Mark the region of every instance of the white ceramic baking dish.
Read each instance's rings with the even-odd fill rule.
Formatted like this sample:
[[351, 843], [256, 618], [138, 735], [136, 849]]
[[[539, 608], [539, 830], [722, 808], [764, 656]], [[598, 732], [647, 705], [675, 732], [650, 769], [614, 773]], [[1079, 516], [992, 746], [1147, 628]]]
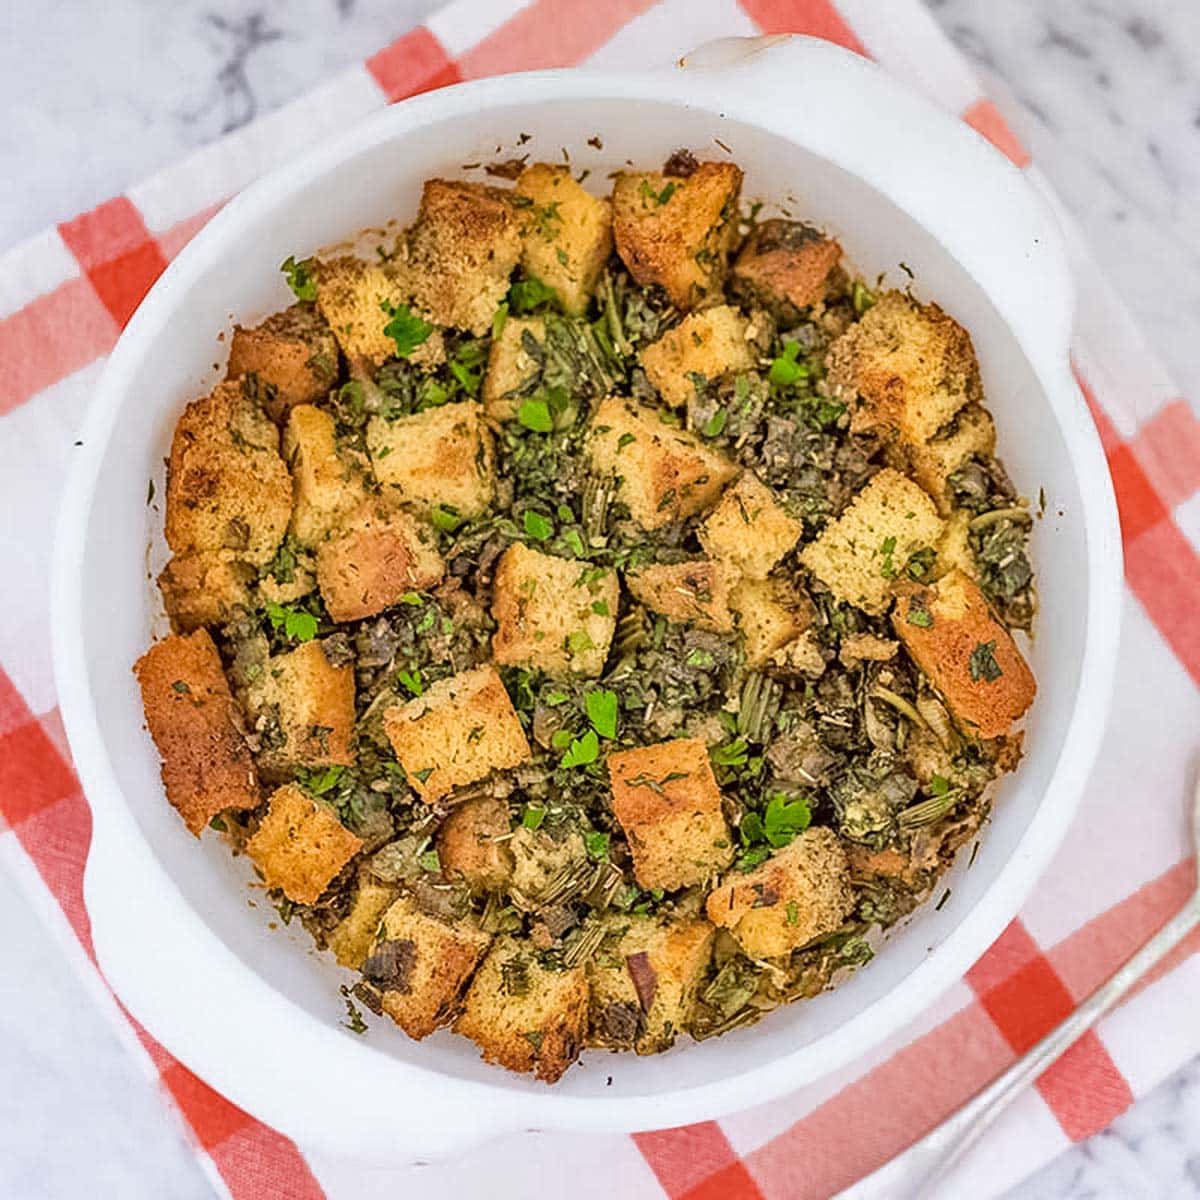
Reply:
[[[1018, 171], [974, 133], [855, 56], [820, 42], [799, 38], [717, 44], [658, 74], [543, 72], [490, 79], [423, 95], [382, 112], [253, 186], [226, 207], [181, 254], [149, 294], [116, 347], [93, 402], [62, 512], [53, 586], [56, 670], [63, 717], [95, 822], [84, 887], [99, 963], [126, 1006], [171, 1052], [231, 1100], [301, 1142], [380, 1159], [428, 1156], [511, 1129], [633, 1130], [680, 1125], [765, 1101], [852, 1060], [918, 1014], [965, 972], [1015, 914], [1068, 825], [1102, 731], [1117, 641], [1121, 569], [1115, 510], [1104, 457], [1068, 367], [1072, 290], [1057, 226]], [[179, 410], [216, 380], [217, 333], [289, 302], [278, 263], [414, 211], [422, 179], [493, 157], [521, 134], [532, 158], [560, 159], [564, 147], [598, 187], [625, 159], [655, 164], [680, 145], [714, 158], [731, 154], [746, 171], [745, 195], [775, 198], [835, 232], [858, 267], [903, 286], [902, 261], [914, 272], [917, 295], [936, 299], [973, 333], [1006, 464], [1027, 494], [1045, 490], [1046, 514], [1033, 535], [1043, 605], [1032, 658], [1041, 690], [1028, 723], [1026, 762], [1003, 785], [975, 863], [954, 868], [949, 901], [895, 931], [873, 964], [830, 994], [774, 1013], [761, 1025], [649, 1058], [590, 1053], [553, 1089], [482, 1064], [473, 1044], [444, 1032], [418, 1045], [382, 1021], [361, 1038], [346, 1030], [338, 984], [348, 979], [297, 930], [268, 931], [274, 912], [216, 837], [196, 843], [166, 803], [130, 666], [164, 624], [147, 568], [161, 560], [160, 513], [146, 503], [147, 479], [163, 494], [163, 461]]]

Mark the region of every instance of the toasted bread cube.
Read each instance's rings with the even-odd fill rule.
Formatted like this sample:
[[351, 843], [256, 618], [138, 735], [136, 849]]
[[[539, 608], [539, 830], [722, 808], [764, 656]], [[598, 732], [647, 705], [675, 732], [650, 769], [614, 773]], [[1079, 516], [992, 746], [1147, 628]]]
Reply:
[[167, 614], [174, 630], [189, 632], [202, 626], [223, 624], [230, 620], [237, 610], [252, 607], [250, 592], [257, 574], [252, 566], [237, 559], [235, 552], [218, 550], [176, 555], [169, 560], [157, 580]]
[[495, 572], [492, 613], [498, 627], [493, 638], [493, 657], [497, 663], [543, 669], [551, 673], [571, 673], [596, 677], [602, 672], [616, 625], [619, 585], [614, 571], [595, 572], [587, 562], [557, 558], [532, 549], [522, 543], [512, 543], [500, 558]]
[[378, 937], [362, 968], [365, 979], [382, 991], [382, 1008], [409, 1036], [419, 1041], [453, 1018], [467, 983], [493, 940], [469, 916], [452, 924], [419, 909], [411, 896], [403, 895], [385, 912]]
[[661, 888], [667, 892], [704, 882], [729, 865], [733, 856], [732, 838], [722, 811], [721, 794], [713, 774], [704, 742], [697, 738], [672, 740], [608, 755], [613, 811], [629, 842], [637, 881], [644, 889]]
[[829, 278], [840, 261], [842, 251], [838, 241], [826, 237], [818, 230], [800, 222], [777, 218], [760, 222], [754, 226], [742, 247], [732, 268], [732, 284], [740, 293], [760, 302], [775, 312], [790, 317], [824, 299]]
[[587, 865], [589, 860], [585, 840], [578, 828], [566, 825], [532, 830], [521, 825], [516, 828], [509, 843], [514, 863], [510, 892], [527, 909], [537, 908], [555, 888], [563, 876]]
[[731, 241], [736, 233], [737, 203], [742, 181], [742, 171], [731, 163], [701, 162], [687, 178], [665, 176], [658, 172], [620, 172], [613, 186], [613, 231], [617, 252], [635, 281], [644, 286], [661, 285], [675, 306], [688, 311], [708, 296], [719, 292], [724, 284]]
[[721, 499], [699, 528], [698, 535], [702, 546], [711, 557], [727, 563], [749, 578], [763, 579], [798, 542], [803, 532], [803, 524], [789, 515], [771, 489], [762, 484], [755, 475], [746, 471], [723, 493]]
[[522, 401], [517, 394], [533, 386], [540, 377], [542, 367], [540, 349], [545, 340], [545, 321], [538, 317], [507, 317], [498, 337], [493, 339], [481, 392], [481, 398], [488, 417], [501, 422], [514, 419]]
[[247, 703], [264, 744], [258, 759], [264, 770], [275, 771], [331, 765], [352, 765], [355, 759], [350, 746], [355, 724], [355, 686], [353, 665], [331, 666], [321, 641], [311, 641], [269, 658], [247, 689]]
[[722, 564], [703, 560], [694, 560], [680, 563], [647, 565], [627, 574], [626, 583], [632, 596], [653, 611], [678, 624], [693, 624], [698, 628], [724, 633], [732, 632], [734, 619], [729, 607], [731, 580], [729, 569]]
[[631, 516], [643, 529], [653, 530], [706, 509], [737, 472], [737, 467], [723, 456], [704, 445], [694, 434], [664, 423], [657, 414], [632, 400], [613, 397], [602, 401], [591, 418], [588, 451], [593, 471], [618, 479], [618, 498], [628, 506]]
[[962, 409], [950, 423], [924, 444], [908, 447], [908, 455], [916, 481], [933, 497], [944, 516], [951, 511], [953, 499], [947, 486], [947, 478], [961, 468], [975, 455], [990, 455], [995, 449], [995, 428], [991, 416], [980, 404], [970, 404]]
[[851, 913], [854, 902], [846, 853], [836, 834], [826, 826], [809, 828], [749, 873], [734, 873], [709, 895], [705, 906], [710, 921], [731, 931], [747, 955], [753, 958], [778, 958], [838, 929]]
[[367, 500], [359, 509], [344, 518], [317, 550], [316, 571], [321, 594], [331, 618], [336, 622], [358, 620], [376, 614], [398, 602], [408, 592], [429, 589], [442, 579], [446, 567], [436, 547], [434, 532], [404, 511], [392, 509], [379, 500]]
[[521, 240], [511, 195], [503, 190], [475, 183], [432, 179], [425, 181], [417, 220], [405, 237], [406, 259], [402, 267], [407, 288], [418, 311], [439, 325], [466, 330], [480, 337], [487, 332], [509, 285], [509, 278], [521, 255]]
[[[405, 282], [391, 265], [344, 255], [317, 265], [317, 305], [351, 366], [359, 368], [376, 368], [397, 353], [397, 343], [384, 330], [391, 320], [391, 312], [408, 302]], [[435, 366], [446, 358], [441, 332], [435, 329], [426, 340], [408, 354], [408, 361], [427, 367]]]
[[849, 403], [852, 432], [882, 427], [897, 432], [904, 443], [918, 446], [931, 438], [967, 404], [983, 400], [979, 370], [969, 334], [935, 304], [922, 305], [899, 291], [889, 291], [835, 342], [828, 357], [828, 381], [833, 395]]
[[606, 198], [595, 198], [576, 182], [568, 166], [536, 163], [526, 168], [516, 181], [516, 192], [533, 203], [518, 210], [521, 233], [521, 264], [524, 272], [554, 289], [564, 313], [583, 315], [613, 247], [611, 202]]
[[711, 959], [715, 928], [704, 919], [663, 920], [649, 916], [612, 914], [605, 921], [611, 932], [587, 967], [590, 989], [590, 1043], [619, 1050], [635, 1049], [638, 1054], [653, 1054], [668, 1049], [686, 1026], [694, 997]]
[[754, 326], [733, 307], [721, 305], [690, 314], [679, 324], [642, 350], [640, 358], [648, 379], [670, 406], [678, 407], [686, 404], [695, 391], [694, 374], [712, 382], [729, 373], [751, 369], [755, 364], [755, 353], [750, 341], [754, 331]]
[[446, 818], [438, 832], [436, 844], [442, 871], [449, 878], [462, 877], [473, 890], [481, 892], [501, 891], [508, 885], [513, 873], [513, 853], [507, 845], [511, 835], [508, 805], [502, 800], [490, 797], [480, 797], [456, 806]]
[[361, 871], [351, 910], [334, 928], [327, 938], [327, 948], [333, 952], [339, 965], [356, 970], [360, 970], [376, 939], [383, 915], [397, 897], [397, 888], [379, 881], [367, 871]]
[[936, 579], [954, 569], [958, 569], [971, 578], [978, 580], [978, 569], [969, 537], [971, 513], [964, 509], [956, 509], [947, 518], [943, 535], [937, 546], [937, 552], [929, 578]]
[[496, 939], [468, 989], [462, 1010], [454, 1025], [454, 1031], [469, 1038], [480, 1047], [484, 1060], [517, 1072], [532, 1072], [543, 1082], [555, 1083], [575, 1060], [584, 1042], [587, 1029], [589, 990], [584, 966], [552, 971], [542, 964], [532, 943], [526, 939], [503, 935]]
[[332, 331], [313, 304], [297, 303], [250, 328], [234, 326], [226, 377], [231, 380], [252, 373], [268, 388], [262, 405], [272, 420], [282, 423], [293, 406], [314, 403], [324, 398], [338, 380], [338, 347]]
[[909, 558], [919, 550], [936, 547], [945, 527], [929, 497], [916, 484], [897, 471], [887, 467], [875, 475], [835, 521], [831, 522], [801, 553], [801, 562], [840, 600], [856, 606], [873, 615], [885, 612], [890, 604], [893, 581], [902, 576]]
[[994, 617], [979, 586], [963, 572], [954, 569], [929, 588], [899, 598], [892, 616], [893, 627], [919, 668], [943, 698], [957, 724], [969, 736], [988, 739], [1002, 735], [1029, 708], [1037, 691], [1034, 676], [1008, 630]]
[[367, 424], [366, 441], [377, 478], [390, 499], [411, 505], [425, 512], [440, 505], [467, 519], [487, 511], [494, 496], [494, 452], [492, 436], [485, 422], [481, 405], [471, 400], [436, 407], [391, 420], [376, 415]]
[[334, 812], [320, 804], [294, 784], [284, 784], [271, 794], [268, 810], [257, 830], [246, 844], [246, 853], [259, 869], [268, 888], [280, 888], [287, 898], [298, 904], [315, 904], [334, 878], [362, 847], [362, 840], [344, 827]]
[[742, 579], [731, 591], [729, 603], [734, 615], [735, 627], [742, 633], [747, 666], [758, 667], [769, 661], [774, 654], [802, 635], [812, 622], [811, 606], [784, 581], [771, 579], [764, 580]]
[[220, 383], [211, 394], [188, 405], [175, 428], [168, 465], [165, 529], [167, 543], [177, 555], [195, 551], [233, 550], [244, 561], [259, 564], [270, 561], [286, 531], [292, 508], [292, 484], [279, 450], [279, 431], [238, 382]]
[[241, 713], [233, 698], [215, 645], [207, 630], [200, 629], [188, 636], [172, 635], [151, 646], [133, 668], [139, 683], [147, 727], [162, 759], [161, 773], [167, 798], [196, 837], [211, 819], [227, 809], [244, 810], [256, 808], [260, 800], [257, 772], [246, 738]]
[[513, 705], [494, 667], [486, 666], [465, 671], [432, 684], [421, 696], [386, 709], [383, 716], [384, 729], [411, 784], [425, 802], [432, 802], [455, 788], [484, 778], [493, 771], [515, 767], [530, 758], [529, 746]]
[[329, 413], [308, 404], [299, 404], [291, 410], [283, 436], [283, 451], [292, 473], [294, 504], [290, 530], [301, 546], [311, 547], [317, 545], [344, 514], [361, 504], [366, 495], [363, 464], [338, 451], [335, 422]]

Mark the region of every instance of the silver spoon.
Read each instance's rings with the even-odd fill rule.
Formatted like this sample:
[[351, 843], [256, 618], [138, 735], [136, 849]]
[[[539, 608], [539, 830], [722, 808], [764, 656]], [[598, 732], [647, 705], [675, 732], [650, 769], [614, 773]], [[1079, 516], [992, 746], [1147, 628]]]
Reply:
[[877, 1197], [889, 1200], [931, 1200], [940, 1185], [1011, 1102], [1060, 1057], [1162, 959], [1200, 925], [1200, 781], [1198, 777], [1192, 802], [1191, 829], [1197, 865], [1197, 887], [1182, 909], [1064, 1021], [958, 1111], [903, 1154], [838, 1195], [838, 1200], [870, 1200]]

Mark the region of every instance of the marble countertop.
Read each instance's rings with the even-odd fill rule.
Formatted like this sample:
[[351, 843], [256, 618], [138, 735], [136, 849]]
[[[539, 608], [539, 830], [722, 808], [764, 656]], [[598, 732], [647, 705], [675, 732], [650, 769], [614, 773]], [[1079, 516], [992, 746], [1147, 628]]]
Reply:
[[[292, 98], [319, 80], [387, 43], [435, 6], [432, 0], [133, 0], [43, 0], [0, 7], [0, 249], [89, 207], [193, 148]], [[1185, 395], [1200, 395], [1200, 12], [1194, 0], [1080, 0], [1054, 5], [1033, 0], [929, 0], [935, 17], [981, 70], [1002, 80], [1026, 111], [1020, 131], [1081, 226], [1107, 276], [1123, 296]], [[182, 1126], [129, 1057], [15, 884], [0, 868], [0, 943], [6, 950], [0, 978], [0, 1196], [34, 1200], [83, 1195], [206, 1200], [215, 1193], [184, 1141]], [[1011, 1200], [1115, 1200], [1200, 1197], [1200, 1067], [1200, 1060], [1180, 1070], [1104, 1132], [1072, 1150], [1011, 1193]]]

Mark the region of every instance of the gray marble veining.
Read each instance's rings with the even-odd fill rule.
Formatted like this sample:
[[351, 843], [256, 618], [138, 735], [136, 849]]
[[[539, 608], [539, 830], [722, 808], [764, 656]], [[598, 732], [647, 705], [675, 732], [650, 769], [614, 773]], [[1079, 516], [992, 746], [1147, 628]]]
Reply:
[[[387, 43], [435, 6], [435, 0], [114, 0], [7, 0], [0, 16], [0, 248], [94, 204], [181, 155], [280, 104]], [[931, 0], [936, 19], [979, 68], [1004, 80], [1029, 115], [1019, 128], [1183, 392], [1200, 398], [1200, 117], [1200, 7], [1195, 0]], [[89, 1195], [190, 1200], [212, 1194], [177, 1121], [115, 1037], [10, 880], [0, 879], [0, 942], [6, 953], [0, 980], [0, 1196], [39, 1200]], [[1101, 1134], [1066, 1154], [1011, 1193], [1010, 1200], [1181, 1200], [1200, 1196], [1200, 1061], [1183, 1068]]]

